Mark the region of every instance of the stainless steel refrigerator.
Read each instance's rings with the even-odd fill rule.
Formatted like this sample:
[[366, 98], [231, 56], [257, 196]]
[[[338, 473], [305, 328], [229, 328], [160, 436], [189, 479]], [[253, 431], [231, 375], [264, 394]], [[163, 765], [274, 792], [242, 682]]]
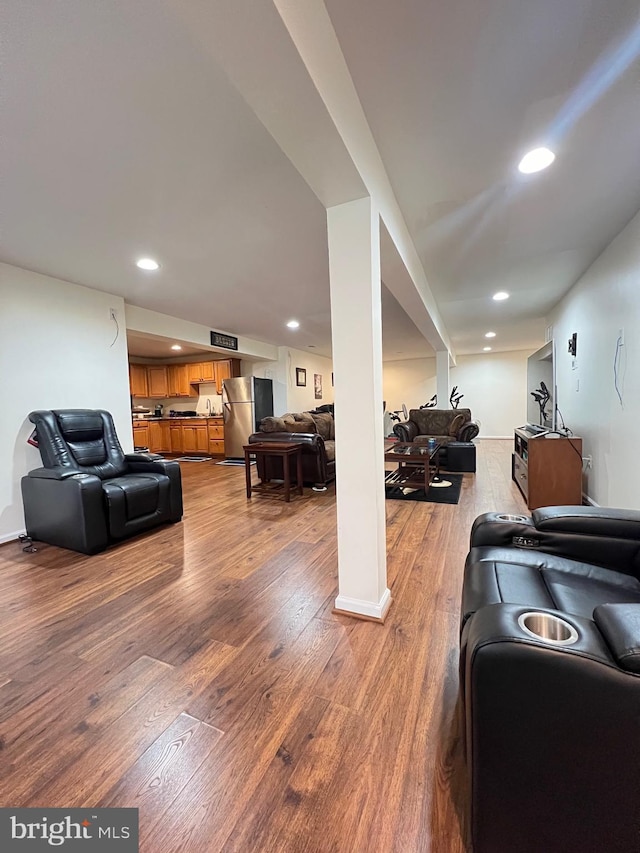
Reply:
[[256, 431], [262, 418], [273, 415], [273, 389], [272, 380], [253, 377], [239, 377], [224, 380], [222, 397], [223, 407], [225, 458], [230, 459], [244, 459], [243, 446], [247, 444], [249, 435]]

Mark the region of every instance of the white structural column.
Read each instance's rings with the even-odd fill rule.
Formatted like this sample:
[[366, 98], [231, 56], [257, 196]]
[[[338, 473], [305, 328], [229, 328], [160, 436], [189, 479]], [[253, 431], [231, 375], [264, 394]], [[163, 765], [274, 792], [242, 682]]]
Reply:
[[382, 378], [381, 303], [379, 217], [370, 197], [327, 208], [335, 404], [336, 408], [337, 510], [339, 593], [335, 603], [336, 609], [365, 617], [383, 620], [391, 602], [386, 576], [386, 554]]
[[437, 406], [440, 410], [449, 408], [450, 385], [449, 362], [450, 357], [448, 351], [436, 351], [436, 382]]

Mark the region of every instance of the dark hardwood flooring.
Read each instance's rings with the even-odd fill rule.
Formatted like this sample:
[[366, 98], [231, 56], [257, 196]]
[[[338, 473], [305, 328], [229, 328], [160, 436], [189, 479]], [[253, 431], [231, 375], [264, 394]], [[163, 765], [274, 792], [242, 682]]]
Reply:
[[455, 710], [459, 594], [470, 526], [476, 515], [487, 510], [524, 511], [524, 502], [510, 479], [510, 441], [486, 441], [479, 444], [477, 475], [466, 475], [458, 506], [387, 501], [388, 571], [394, 602], [384, 626], [332, 614], [337, 582], [334, 490], [320, 495], [309, 490], [289, 504], [258, 496], [246, 502], [243, 468], [183, 463], [185, 512], [184, 523], [156, 531], [89, 558], [43, 544], [31, 555], [12, 542], [0, 548], [0, 806], [132, 806], [140, 809], [141, 850], [147, 853], [238, 851], [347, 851], [461, 853], [464, 849], [465, 791]]

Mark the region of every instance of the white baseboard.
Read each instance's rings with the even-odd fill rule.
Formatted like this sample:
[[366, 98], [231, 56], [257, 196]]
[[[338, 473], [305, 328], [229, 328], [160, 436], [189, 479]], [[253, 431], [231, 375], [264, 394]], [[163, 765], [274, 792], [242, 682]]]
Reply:
[[16, 531], [11, 533], [0, 535], [0, 544], [3, 544], [9, 542], [18, 540], [19, 536], [23, 535], [27, 532], [23, 529], [23, 530]]
[[367, 601], [338, 595], [335, 601], [335, 609], [344, 612], [351, 613], [380, 621], [384, 620], [391, 603], [391, 594], [389, 589], [386, 588], [380, 600], [377, 604]]

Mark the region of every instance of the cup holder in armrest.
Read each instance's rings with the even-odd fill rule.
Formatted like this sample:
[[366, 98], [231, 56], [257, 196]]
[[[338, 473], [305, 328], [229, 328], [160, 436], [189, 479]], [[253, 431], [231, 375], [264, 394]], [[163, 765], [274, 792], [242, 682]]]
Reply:
[[522, 631], [530, 636], [556, 646], [568, 646], [577, 642], [579, 638], [578, 633], [574, 626], [567, 621], [553, 614], [541, 612], [532, 611], [521, 614], [518, 619], [518, 624]]
[[501, 521], [507, 521], [517, 523], [523, 523], [529, 520], [526, 516], [522, 515], [503, 513], [496, 515], [496, 518]]

